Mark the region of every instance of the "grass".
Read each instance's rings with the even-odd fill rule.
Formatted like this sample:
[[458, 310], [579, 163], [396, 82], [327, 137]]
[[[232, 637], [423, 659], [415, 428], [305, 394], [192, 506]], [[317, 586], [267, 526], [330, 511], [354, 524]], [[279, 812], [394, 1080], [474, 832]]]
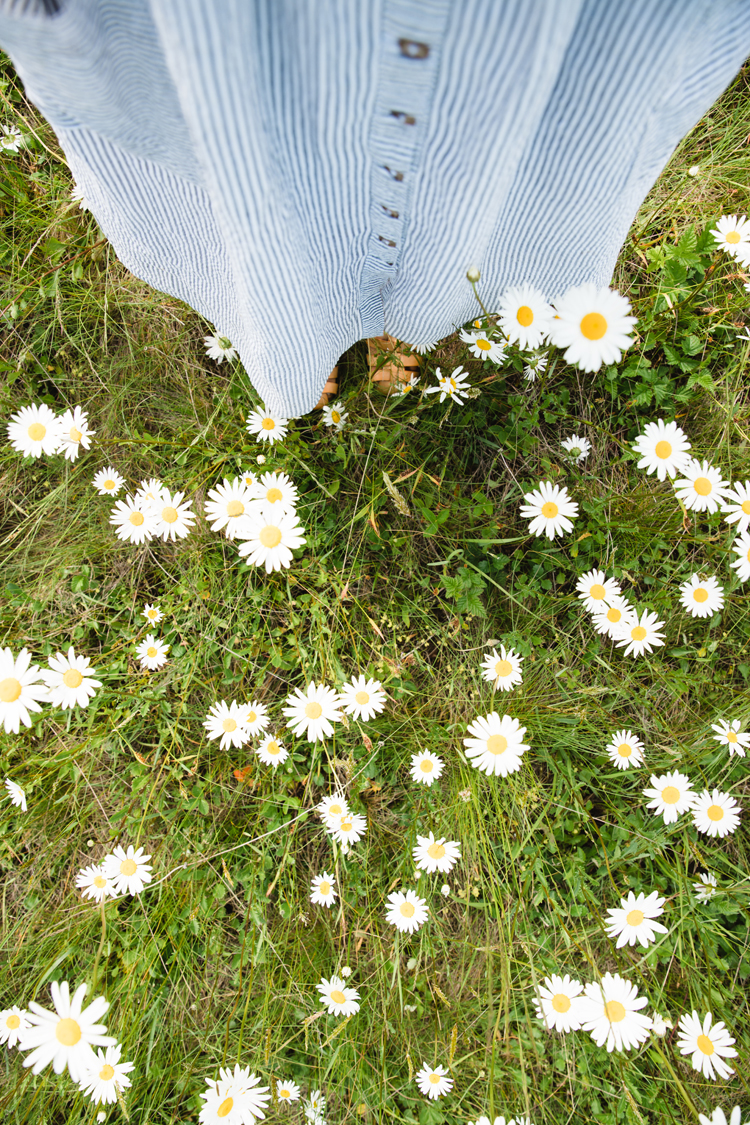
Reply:
[[[58, 457], [33, 463], [0, 446], [3, 645], [30, 648], [37, 662], [71, 644], [91, 657], [104, 685], [86, 711], [45, 710], [28, 733], [0, 736], [0, 770], [27, 789], [29, 813], [0, 804], [2, 1005], [48, 1002], [50, 980], [93, 981], [111, 1003], [107, 1024], [136, 1065], [125, 1107], [136, 1125], [196, 1120], [205, 1078], [237, 1062], [327, 1093], [329, 1121], [449, 1123], [487, 1114], [529, 1115], [533, 1122], [691, 1122], [717, 1104], [748, 1103], [748, 847], [746, 826], [722, 841], [699, 836], [686, 816], [669, 829], [643, 809], [648, 776], [677, 768], [750, 804], [746, 759], [732, 758], [709, 737], [717, 718], [750, 718], [749, 595], [728, 568], [733, 531], [720, 518], [683, 516], [669, 488], [638, 472], [629, 445], [648, 419], [678, 417], [694, 447], [734, 480], [750, 478], [747, 366], [745, 276], [703, 234], [721, 213], [748, 209], [745, 139], [750, 132], [747, 70], [684, 142], [638, 214], [613, 282], [630, 296], [639, 318], [639, 340], [620, 365], [590, 377], [557, 362], [533, 388], [523, 383], [520, 361], [493, 374], [451, 337], [426, 359], [424, 376], [461, 362], [483, 391], [463, 408], [382, 399], [368, 389], [364, 345], [354, 346], [340, 365], [349, 425], [340, 435], [324, 430], [316, 414], [296, 421], [286, 443], [266, 451], [266, 469], [284, 468], [299, 486], [307, 543], [290, 569], [269, 577], [239, 565], [235, 547], [200, 523], [187, 541], [136, 548], [118, 542], [90, 482], [95, 469], [112, 462], [134, 486], [152, 475], [200, 500], [214, 483], [253, 465], [260, 450], [243, 428], [256, 397], [239, 365], [218, 367], [203, 356], [201, 317], [125, 272], [90, 216], [69, 201], [71, 178], [54, 140], [6, 65], [2, 87], [7, 123], [18, 119], [29, 139], [19, 156], [3, 156], [0, 207], [2, 417], [31, 401], [84, 406], [97, 432], [94, 448], [71, 466]], [[675, 1031], [630, 1053], [609, 1055], [581, 1032], [564, 1038], [544, 1030], [531, 1006], [534, 984], [555, 970], [589, 981], [608, 970], [622, 972], [672, 1021], [694, 1008], [725, 1020], [741, 1051], [731, 1083], [705, 1081], [674, 1049]], [[342, 724], [330, 742], [312, 749], [301, 741], [276, 775], [259, 764], [249, 748], [228, 754], [205, 740], [201, 722], [214, 700], [259, 698], [277, 714], [288, 691], [312, 678], [336, 684], [359, 670], [381, 678], [392, 700], [384, 715], [366, 725]], [[599, 564], [666, 621], [667, 645], [635, 662], [595, 635], [574, 594], [577, 575]], [[66, 1077], [29, 1074], [16, 1051], [3, 1053], [0, 1106], [8, 1123], [93, 1123], [97, 1113]], [[387, 893], [414, 884], [411, 846], [430, 829], [462, 842], [462, 860], [441, 897], [442, 875], [419, 879], [433, 916], [417, 936], [397, 939], [383, 917]], [[108, 904], [105, 917], [79, 899], [74, 875], [120, 840], [152, 852], [155, 882], [141, 898]], [[334, 861], [312, 806], [338, 783], [368, 820], [367, 838], [335, 863], [344, 904], [330, 913], [309, 904], [309, 881]], [[507, 710], [527, 727], [531, 747], [518, 774], [488, 781], [460, 753], [468, 721], [493, 709]], [[607, 912], [629, 888], [666, 895], [668, 933], [647, 950], [615, 949], [603, 926]], [[581, 506], [574, 533], [552, 543], [531, 538], [518, 514], [520, 496], [542, 478], [565, 482]], [[508, 697], [494, 696], [477, 671], [483, 652], [500, 640], [525, 654], [525, 682]], [[717, 575], [728, 593], [725, 611], [707, 622], [690, 620], [679, 607], [678, 588], [695, 570]], [[347, 963], [362, 997], [361, 1011], [346, 1023], [321, 1014], [315, 984]], [[147, 632], [140, 613], [146, 601], [161, 605], [171, 661], [150, 676], [137, 667], [132, 643]], [[602, 749], [618, 726], [631, 727], [646, 743], [646, 767], [625, 773], [610, 768]], [[423, 1062], [449, 1064], [456, 1084], [450, 1098], [428, 1104], [411, 1079]], [[446, 772], [432, 789], [418, 790], [407, 774], [411, 754], [427, 747], [447, 760]], [[576, 430], [588, 434], [595, 450], [579, 469], [563, 460], [558, 441]], [[721, 894], [697, 904], [691, 887], [700, 871], [714, 871]], [[404, 516], [386, 487], [385, 472], [410, 508]]]

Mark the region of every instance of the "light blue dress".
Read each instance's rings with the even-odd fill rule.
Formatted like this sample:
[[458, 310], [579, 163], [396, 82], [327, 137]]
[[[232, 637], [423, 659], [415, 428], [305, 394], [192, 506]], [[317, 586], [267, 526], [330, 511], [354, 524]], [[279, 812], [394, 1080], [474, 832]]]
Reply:
[[137, 276], [194, 307], [231, 339], [266, 407], [292, 417], [311, 410], [337, 358], [356, 340], [386, 331], [413, 345], [428, 345], [473, 316], [477, 308], [465, 275], [469, 265], [481, 269], [480, 293], [491, 308], [514, 282], [530, 281], [552, 298], [581, 281], [608, 284], [620, 246], [643, 199], [675, 147], [729, 83], [750, 51], [750, 0], [0, 0], [0, 43], [12, 58], [30, 97], [53, 126], [86, 199], [122, 262]]

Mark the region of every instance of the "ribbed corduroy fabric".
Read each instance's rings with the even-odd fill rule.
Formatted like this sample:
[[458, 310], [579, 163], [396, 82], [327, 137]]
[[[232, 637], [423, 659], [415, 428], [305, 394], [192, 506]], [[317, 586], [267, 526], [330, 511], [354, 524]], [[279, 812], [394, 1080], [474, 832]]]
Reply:
[[480, 268], [483, 300], [492, 308], [509, 285], [529, 280], [551, 299], [583, 281], [606, 285], [635, 212], [678, 142], [717, 98], [750, 52], [750, 0], [0, 0], [0, 43], [10, 55], [32, 99], [54, 127], [90, 208], [125, 266], [148, 283], [189, 303], [231, 339], [267, 408], [292, 417], [312, 409], [337, 358], [357, 339], [386, 331], [418, 347], [439, 339], [475, 314], [476, 304], [465, 277], [468, 266]]

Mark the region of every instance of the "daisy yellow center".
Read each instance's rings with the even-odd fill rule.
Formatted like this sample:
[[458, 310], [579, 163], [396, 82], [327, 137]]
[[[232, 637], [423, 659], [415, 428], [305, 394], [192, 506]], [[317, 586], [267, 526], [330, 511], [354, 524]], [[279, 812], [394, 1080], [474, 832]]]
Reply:
[[340, 830], [343, 832], [347, 832], [352, 831], [353, 825], [352, 821], [348, 820], [342, 820], [340, 824]]
[[606, 594], [605, 587], [599, 583], [594, 583], [589, 590], [589, 595], [592, 600], [603, 600]]
[[317, 719], [321, 717], [323, 710], [321, 704], [315, 701], [311, 701], [306, 704], [305, 709], [305, 716], [310, 719]]
[[626, 916], [626, 921], [629, 926], [636, 927], [640, 926], [644, 920], [644, 913], [638, 909], [632, 909]]
[[618, 746], [617, 751], [618, 755], [624, 758], [631, 756], [632, 752], [632, 748], [628, 743], [623, 743]]
[[626, 1017], [626, 1010], [621, 1002], [613, 1000], [604, 1004], [604, 1012], [606, 1016], [611, 1023], [620, 1022]]
[[676, 804], [680, 797], [680, 792], [677, 787], [670, 785], [664, 788], [661, 795], [663, 803], [672, 805], [671, 804]]
[[338, 424], [341, 419], [341, 416], [339, 412], [335, 410], [331, 410], [331, 419], [334, 423]]
[[512, 664], [507, 660], [499, 660], [495, 666], [495, 673], [497, 678], [504, 678], [509, 676], [512, 672]]
[[724, 815], [724, 808], [713, 803], [707, 810], [707, 816], [712, 821], [717, 822], [723, 819]]
[[105, 1081], [109, 1081], [113, 1078], [115, 1073], [114, 1068], [110, 1064], [106, 1063], [102, 1068], [99, 1073], [99, 1078]]
[[476, 345], [479, 349], [483, 351], [487, 351], [491, 350], [492, 345], [487, 339], [483, 338], [476, 339]]
[[154, 609], [152, 609], [148, 611], [148, 615], [147, 615], [150, 620], [156, 620], [157, 616], [157, 611]]
[[534, 316], [532, 309], [528, 306], [524, 305], [518, 308], [516, 318], [519, 324], [525, 327], [529, 326], [533, 322]]
[[343, 807], [339, 804], [330, 805], [329, 812], [330, 815], [341, 815], [344, 811]]
[[70, 430], [69, 435], [69, 439], [73, 442], [80, 443], [83, 435], [81, 431], [74, 426]]
[[67, 669], [62, 678], [66, 687], [73, 689], [78, 688], [81, 684], [83, 680], [83, 676], [79, 670], [71, 667], [72, 668]]
[[153, 658], [157, 656], [157, 650], [155, 646], [149, 646], [147, 650], [147, 657]]
[[741, 505], [741, 510], [744, 515], [750, 515], [750, 500], [744, 500]]
[[237, 722], [232, 718], [228, 718], [223, 720], [222, 727], [225, 732], [229, 733], [234, 732], [237, 728]]
[[171, 524], [177, 521], [178, 517], [178, 511], [172, 506], [166, 506], [162, 511], [162, 518], [164, 522]]
[[508, 746], [508, 742], [506, 737], [500, 734], [494, 734], [487, 739], [486, 748], [489, 753], [497, 756], [505, 752]]
[[548, 519], [553, 519], [558, 515], [559, 507], [554, 501], [547, 501], [542, 505], [541, 514]]
[[599, 313], [589, 313], [584, 316], [580, 322], [580, 330], [583, 336], [590, 340], [598, 340], [602, 338], [607, 331], [607, 321], [605, 317]]
[[701, 603], [705, 602], [708, 598], [708, 591], [704, 588], [698, 587], [693, 592], [693, 597], [695, 601]]
[[275, 427], [275, 423], [273, 419], [269, 417], [263, 419], [262, 425], [262, 429], [266, 431], [272, 431]]
[[647, 635], [647, 631], [642, 625], [638, 625], [633, 627], [631, 631], [631, 638], [636, 641], [641, 641], [645, 639]]
[[6, 1027], [10, 1030], [17, 1030], [20, 1026], [20, 1017], [16, 1014], [12, 1014], [6, 1018]]
[[291, 1093], [289, 1089], [283, 1088], [278, 1091], [278, 1097], [288, 1099], [291, 1097]]
[[623, 615], [621, 610], [614, 607], [610, 607], [607, 612], [606, 616], [607, 620], [611, 623], [618, 623], [621, 619]]
[[431, 1073], [429, 1077], [430, 1083], [434, 1084], [438, 1084], [441, 1080], [441, 1076], [436, 1073]]
[[693, 486], [696, 493], [701, 496], [708, 496], [712, 490], [712, 483], [707, 477], [698, 477], [694, 482]]
[[733, 731], [728, 731], [726, 736], [728, 743], [737, 743], [737, 734]]
[[266, 748], [266, 752], [271, 755], [275, 755], [279, 753], [280, 749], [279, 744], [275, 741], [271, 741]]
[[38, 442], [43, 440], [46, 434], [46, 428], [41, 422], [33, 422], [28, 428], [28, 435], [31, 440]]
[[234, 1104], [234, 1099], [230, 1096], [225, 1099], [217, 1109], [217, 1117], [222, 1118], [228, 1116], [232, 1109]]
[[340, 1005], [346, 1003], [346, 998], [344, 993], [341, 990], [335, 989], [330, 992], [331, 998], [335, 1003]]
[[231, 500], [227, 505], [226, 511], [229, 517], [236, 517], [244, 514], [245, 508], [243, 503], [238, 500]]
[[400, 913], [403, 917], [410, 918], [414, 916], [415, 912], [415, 908], [413, 904], [409, 902], [403, 902], [400, 907]]
[[276, 487], [273, 487], [268, 490], [266, 494], [266, 498], [269, 503], [273, 503], [277, 502], [282, 499], [282, 493], [280, 489]]
[[0, 681], [0, 701], [4, 703], [11, 703], [16, 701], [22, 694], [22, 685], [20, 681], [14, 677], [10, 677]]
[[696, 1043], [699, 1050], [704, 1054], [709, 1056], [713, 1054], [715, 1049], [714, 1045], [708, 1036], [701, 1034], [697, 1038]]
[[120, 872], [127, 877], [133, 876], [137, 870], [137, 863], [131, 858], [126, 858], [120, 865]]
[[369, 693], [363, 690], [359, 690], [355, 695], [355, 701], [361, 706], [363, 706], [369, 702]]
[[101, 875], [96, 875], [93, 880], [93, 884], [99, 889], [105, 889], [107, 880]]
[[330, 883], [326, 881], [322, 881], [319, 885], [319, 893], [322, 895], [327, 895], [331, 892], [331, 887]]
[[250, 724], [256, 722], [258, 717], [256, 712], [254, 710], [250, 710], [246, 718], [246, 723]]
[[741, 237], [739, 233], [735, 230], [728, 232], [725, 237], [726, 242], [733, 244], [737, 244], [741, 241]]
[[427, 773], [432, 772], [433, 768], [433, 763], [429, 760], [423, 760], [420, 764], [420, 768], [421, 772]]
[[750, 549], [749, 549], [746, 554], [746, 559], [749, 563], [750, 561]]
[[130, 513], [129, 522], [134, 526], [141, 526], [144, 522], [144, 518], [143, 514], [139, 511], [134, 511]]
[[440, 859], [444, 857], [446, 853], [445, 847], [441, 844], [434, 842], [427, 848], [427, 854], [433, 859]]
[[654, 451], [657, 458], [664, 460], [670, 457], [672, 453], [672, 446], [667, 440], [661, 440], [656, 443]]
[[571, 1001], [569, 996], [563, 993], [558, 993], [553, 996], [551, 1004], [554, 1011], [560, 1013], [565, 1013], [571, 1008]]
[[282, 536], [282, 532], [278, 527], [271, 525], [267, 525], [262, 528], [259, 538], [262, 545], [268, 549], [275, 548], [281, 542]]
[[80, 1026], [73, 1018], [65, 1018], [58, 1021], [55, 1031], [55, 1035], [58, 1042], [64, 1046], [69, 1047], [75, 1046], [80, 1040], [82, 1035]]
[[104, 488], [108, 490], [113, 490], [115, 487], [115, 482], [111, 479], [107, 479], [104, 483]]

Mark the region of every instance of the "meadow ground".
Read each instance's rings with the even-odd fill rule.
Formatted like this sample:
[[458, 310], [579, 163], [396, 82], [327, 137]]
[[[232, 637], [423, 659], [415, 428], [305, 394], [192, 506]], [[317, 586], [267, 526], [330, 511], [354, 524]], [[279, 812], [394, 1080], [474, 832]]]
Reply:
[[[383, 398], [370, 389], [363, 343], [341, 361], [341, 397], [349, 416], [341, 433], [323, 426], [319, 412], [293, 422], [283, 443], [261, 447], [244, 428], [248, 410], [259, 402], [239, 364], [208, 360], [201, 339], [212, 330], [196, 313], [127, 274], [89, 214], [70, 201], [71, 177], [53, 137], [6, 64], [0, 86], [4, 123], [20, 126], [26, 144], [0, 163], [1, 643], [40, 662], [71, 645], [91, 659], [102, 686], [85, 711], [43, 707], [30, 730], [0, 735], [0, 773], [25, 788], [29, 812], [0, 802], [0, 1007], [49, 1002], [50, 981], [93, 982], [111, 1003], [105, 1021], [135, 1065], [123, 1104], [105, 1108], [137, 1125], [196, 1121], [206, 1080], [239, 1061], [269, 1082], [283, 1077], [327, 1096], [326, 1120], [438, 1124], [500, 1114], [543, 1124], [694, 1122], [717, 1105], [750, 1107], [748, 811], [734, 834], [711, 839], [685, 815], [669, 826], [645, 807], [649, 777], [676, 770], [749, 806], [748, 757], [730, 756], [710, 727], [722, 719], [750, 724], [750, 590], [729, 566], [735, 530], [721, 516], [682, 511], [671, 486], [638, 469], [631, 443], [649, 421], [675, 418], [689, 435], [694, 456], [710, 460], [733, 482], [750, 478], [750, 400], [747, 389], [749, 276], [706, 233], [722, 213], [746, 212], [750, 99], [747, 69], [682, 145], [636, 218], [613, 281], [639, 316], [636, 342], [618, 365], [588, 376], [556, 359], [531, 383], [517, 357], [500, 367], [476, 359], [455, 335], [425, 357], [420, 389], [460, 363], [481, 393], [460, 406], [430, 395]], [[208, 488], [258, 464], [294, 480], [307, 541], [289, 568], [272, 574], [242, 564], [235, 545], [199, 520], [186, 540], [135, 546], [115, 538], [110, 501], [92, 488], [94, 471], [113, 464], [133, 489], [152, 476], [188, 494], [199, 514]], [[592, 983], [608, 971], [625, 976], [674, 1027], [629, 1051], [609, 1053], [584, 1032], [550, 1032], [534, 1014], [535, 987], [553, 971]], [[313, 745], [289, 735], [280, 712], [289, 691], [313, 679], [336, 687], [359, 672], [383, 681], [387, 709], [369, 722], [338, 723], [331, 740]], [[90, 1123], [99, 1112], [66, 1075], [31, 1074], [18, 1050], [2, 1050], [0, 1108], [5, 1123]], [[626, 595], [665, 621], [666, 644], [635, 660], [597, 633], [576, 592], [578, 576], [598, 566], [617, 577]], [[38, 401], [85, 408], [97, 436], [79, 459], [24, 459], [4, 440], [5, 422], [21, 406]], [[274, 773], [248, 746], [220, 750], [201, 725], [211, 705], [220, 700], [261, 700], [293, 753]], [[142, 895], [110, 901], [104, 913], [81, 898], [74, 878], [119, 842], [151, 853], [154, 879]], [[515, 774], [487, 778], [462, 753], [468, 722], [495, 709], [521, 721], [529, 748]], [[706, 1079], [677, 1050], [677, 1020], [693, 1010], [726, 1022], [740, 1052], [730, 1081]], [[606, 915], [630, 889], [665, 897], [664, 933], [648, 948], [614, 945]], [[580, 506], [573, 532], [552, 541], [531, 536], [519, 504], [542, 479], [564, 484]], [[347, 856], [334, 851], [313, 806], [340, 786], [368, 830]], [[415, 875], [412, 847], [429, 830], [461, 843], [461, 859], [449, 875]], [[399, 934], [384, 920], [387, 895], [408, 886], [427, 899], [431, 917], [415, 935]], [[350, 1020], [323, 1013], [315, 985], [347, 964], [362, 1007]], [[524, 656], [523, 683], [506, 695], [481, 679], [482, 656], [502, 642]], [[678, 589], [694, 573], [716, 575], [727, 596], [724, 609], [705, 619], [689, 617]], [[165, 613], [156, 631], [171, 648], [164, 668], [146, 673], [135, 658], [147, 602]], [[624, 727], [644, 742], [644, 765], [620, 771], [604, 752], [614, 732]], [[423, 1063], [448, 1067], [455, 1087], [437, 1102], [424, 1098], [413, 1078]], [[445, 772], [429, 789], [411, 781], [411, 756], [427, 749], [444, 759]], [[310, 903], [310, 880], [334, 869], [341, 897], [331, 910]], [[559, 447], [572, 432], [587, 436], [593, 451], [578, 465]], [[718, 893], [700, 902], [692, 886], [703, 871], [716, 875]], [[299, 1103], [269, 1110], [270, 1119], [303, 1120]]]

